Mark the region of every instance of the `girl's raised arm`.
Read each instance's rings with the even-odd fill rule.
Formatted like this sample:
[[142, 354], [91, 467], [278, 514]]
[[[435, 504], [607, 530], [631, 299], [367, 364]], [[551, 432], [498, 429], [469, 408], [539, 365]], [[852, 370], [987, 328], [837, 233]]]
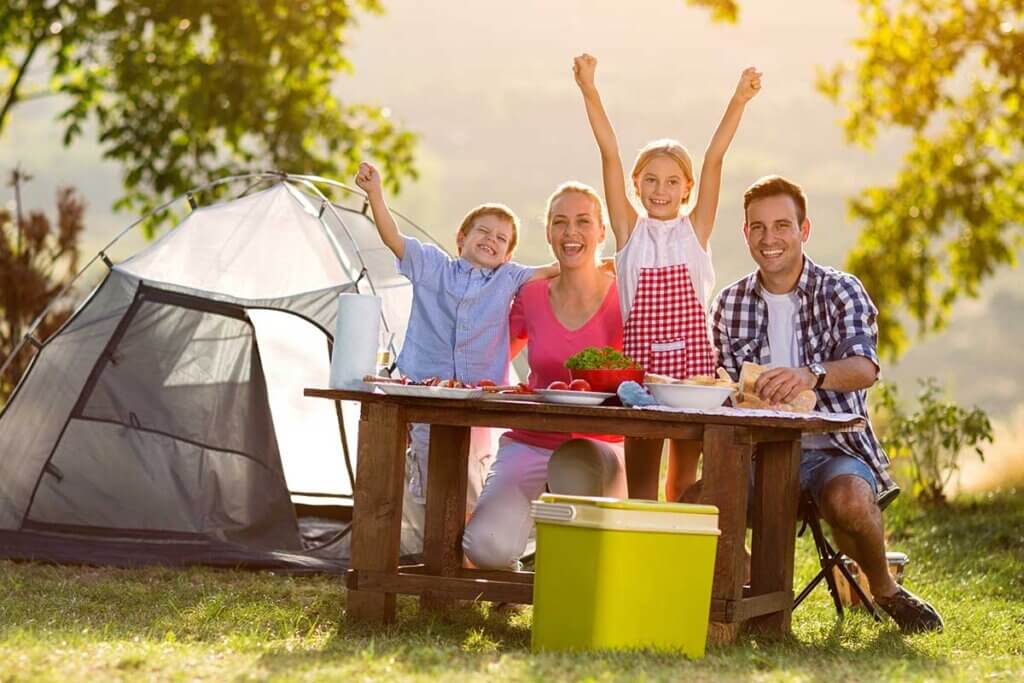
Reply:
[[690, 215], [696, 236], [706, 251], [714, 225], [718, 207], [724, 156], [738, 128], [746, 103], [758, 93], [761, 87], [761, 74], [753, 66], [743, 71], [735, 92], [729, 103], [721, 121], [712, 138], [706, 151], [700, 175], [697, 201]]
[[575, 79], [583, 95], [587, 116], [600, 151], [606, 203], [612, 228], [616, 241], [616, 252], [624, 247], [629, 238], [637, 220], [637, 212], [628, 199], [621, 159], [615, 134], [610, 121], [603, 107], [594, 79], [597, 62], [596, 58], [588, 54], [582, 54], [574, 59], [573, 71]]

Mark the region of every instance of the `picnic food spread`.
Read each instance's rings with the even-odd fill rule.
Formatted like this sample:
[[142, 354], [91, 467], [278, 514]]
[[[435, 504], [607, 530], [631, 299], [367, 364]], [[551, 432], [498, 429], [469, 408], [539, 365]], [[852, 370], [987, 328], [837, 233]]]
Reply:
[[754, 390], [757, 379], [770, 368], [754, 363], [744, 362], [741, 368], [738, 393], [733, 397], [733, 406], [741, 408], [764, 408], [792, 412], [811, 412], [815, 406], [817, 398], [814, 390], [807, 389], [800, 392], [792, 402], [770, 403], [759, 397]]

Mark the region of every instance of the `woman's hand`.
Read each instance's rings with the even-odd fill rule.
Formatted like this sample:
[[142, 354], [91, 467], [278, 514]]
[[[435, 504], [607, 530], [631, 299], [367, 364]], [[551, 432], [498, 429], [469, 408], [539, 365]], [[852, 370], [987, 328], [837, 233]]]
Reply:
[[382, 193], [381, 184], [381, 177], [379, 172], [376, 167], [367, 162], [361, 162], [355, 180], [357, 186], [369, 195], [379, 195]]
[[597, 59], [591, 55], [584, 53], [574, 58], [573, 69], [574, 77], [577, 84], [582, 90], [586, 91], [595, 88], [595, 75], [597, 63]]
[[754, 67], [749, 67], [743, 71], [735, 92], [735, 98], [745, 103], [752, 99], [761, 90], [761, 79], [763, 74]]

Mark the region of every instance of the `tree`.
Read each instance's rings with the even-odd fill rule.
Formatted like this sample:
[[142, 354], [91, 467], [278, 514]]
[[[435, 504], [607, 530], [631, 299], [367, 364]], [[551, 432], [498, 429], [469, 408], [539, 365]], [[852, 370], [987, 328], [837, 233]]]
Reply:
[[[343, 54], [358, 9], [374, 13], [382, 11], [378, 0], [267, 0], [259, 2], [203, 2], [196, 0], [7, 0], [0, 14], [0, 133], [14, 107], [29, 98], [59, 93], [68, 104], [60, 115], [66, 146], [82, 135], [87, 122], [95, 121], [103, 156], [121, 163], [125, 193], [116, 206], [144, 211], [209, 179], [256, 166], [323, 175], [352, 175], [362, 155], [372, 156], [382, 164], [391, 189], [397, 191], [403, 178], [416, 177], [413, 165], [414, 135], [395, 126], [384, 108], [362, 104], [341, 105], [329, 92], [333, 77], [352, 68]], [[50, 74], [49, 85], [33, 91], [26, 76], [34, 66]]]
[[863, 30], [855, 44], [860, 55], [854, 64], [839, 64], [819, 78], [820, 90], [847, 109], [845, 128], [848, 140], [868, 147], [882, 128], [906, 129], [913, 137], [893, 184], [868, 188], [850, 202], [851, 214], [865, 226], [846, 265], [863, 279], [883, 314], [879, 318], [882, 347], [893, 357], [907, 344], [907, 333], [899, 315], [908, 312], [923, 334], [945, 326], [952, 303], [963, 297], [977, 297], [980, 285], [1000, 268], [1017, 265], [1017, 254], [1024, 242], [1024, 194], [1024, 152], [1019, 134], [1024, 127], [1024, 7], [1020, 0], [858, 0]]
[[[79, 240], [84, 228], [83, 220], [85, 204], [74, 189], [65, 186], [56, 192], [56, 221], [52, 223], [42, 211], [33, 211], [24, 217], [19, 200], [15, 214], [0, 208], [0, 363], [5, 362], [20, 342], [26, 329], [62, 291], [65, 285], [78, 272]], [[36, 341], [43, 342], [70, 316], [74, 303], [73, 298], [56, 301], [41, 321], [33, 336]], [[35, 350], [26, 344], [0, 377], [0, 405], [4, 402], [23, 373]], [[18, 198], [21, 183], [30, 178], [16, 168], [10, 178]]]

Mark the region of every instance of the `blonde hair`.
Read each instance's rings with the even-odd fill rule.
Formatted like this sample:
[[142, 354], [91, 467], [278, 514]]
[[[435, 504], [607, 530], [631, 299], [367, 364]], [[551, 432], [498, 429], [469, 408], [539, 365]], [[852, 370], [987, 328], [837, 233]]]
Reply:
[[520, 223], [519, 219], [516, 215], [508, 206], [498, 203], [485, 203], [474, 208], [468, 212], [462, 221], [457, 234], [463, 237], [471, 230], [476, 220], [481, 217], [489, 215], [504, 219], [511, 223], [512, 231], [508, 244], [508, 255], [512, 254], [517, 246]]
[[549, 226], [551, 222], [553, 206], [556, 201], [563, 196], [570, 193], [577, 193], [582, 194], [590, 198], [593, 202], [596, 210], [599, 223], [603, 226], [607, 226], [606, 214], [603, 201], [600, 196], [594, 188], [581, 182], [575, 181], [567, 181], [558, 186], [554, 192], [548, 198], [545, 211], [545, 227]]
[[[668, 157], [677, 163], [688, 181], [694, 184], [693, 164], [690, 154], [682, 144], [673, 139], [664, 138], [649, 142], [639, 151], [632, 168], [631, 175], [635, 191], [638, 177], [649, 162], [659, 156]], [[691, 184], [690, 192], [683, 199], [683, 205], [687, 204], [691, 198], [693, 189]]]

